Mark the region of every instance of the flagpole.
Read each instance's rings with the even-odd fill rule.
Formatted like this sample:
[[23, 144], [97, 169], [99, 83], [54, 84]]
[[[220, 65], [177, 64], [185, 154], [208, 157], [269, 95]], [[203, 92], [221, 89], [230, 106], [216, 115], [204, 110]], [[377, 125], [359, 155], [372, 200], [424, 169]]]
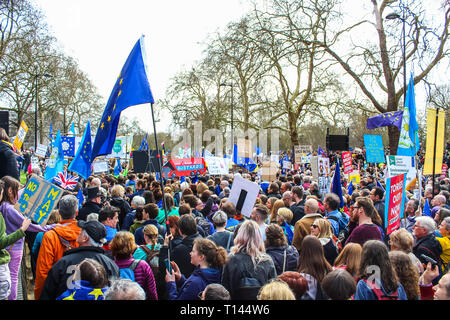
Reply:
[[[165, 215], [166, 230], [166, 234], [170, 234], [170, 229], [169, 225], [167, 209], [165, 199], [164, 184], [163, 180], [162, 167], [162, 163], [161, 158], [159, 152], [158, 142], [156, 129], [154, 112], [153, 103], [150, 103], [151, 106], [152, 118], [154, 133], [155, 144], [156, 152], [156, 156], [159, 166], [159, 178], [161, 186], [163, 200], [162, 198], [163, 203], [163, 207]], [[171, 242], [169, 240], [168, 260], [170, 261]]]
[[438, 122], [439, 106], [436, 110], [435, 126], [434, 139], [433, 161], [432, 184], [433, 191], [432, 192], [433, 198], [435, 195], [435, 168], [436, 152], [437, 138]]

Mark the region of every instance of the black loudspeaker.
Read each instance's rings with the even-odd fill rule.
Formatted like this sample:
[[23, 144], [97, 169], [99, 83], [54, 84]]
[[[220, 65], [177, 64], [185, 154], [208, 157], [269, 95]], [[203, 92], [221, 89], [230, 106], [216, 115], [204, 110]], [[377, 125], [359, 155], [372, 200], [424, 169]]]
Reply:
[[5, 129], [6, 132], [9, 137], [9, 111], [0, 110], [0, 127]]
[[[158, 159], [156, 156], [156, 150], [152, 150], [148, 151], [132, 151], [133, 161], [133, 169], [135, 173], [160, 172], [160, 167]], [[160, 150], [160, 156], [162, 160], [162, 155]]]
[[349, 136], [347, 135], [327, 135], [326, 140], [327, 149], [330, 151], [348, 151], [349, 149]]

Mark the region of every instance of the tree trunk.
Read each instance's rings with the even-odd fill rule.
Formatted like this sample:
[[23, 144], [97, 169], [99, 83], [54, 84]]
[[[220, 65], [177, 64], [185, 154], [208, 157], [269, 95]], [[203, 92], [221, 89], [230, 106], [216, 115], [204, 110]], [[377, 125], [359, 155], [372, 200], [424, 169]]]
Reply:
[[399, 140], [400, 132], [396, 126], [388, 126], [389, 145], [390, 149], [390, 155], [396, 155], [397, 153], [398, 142]]

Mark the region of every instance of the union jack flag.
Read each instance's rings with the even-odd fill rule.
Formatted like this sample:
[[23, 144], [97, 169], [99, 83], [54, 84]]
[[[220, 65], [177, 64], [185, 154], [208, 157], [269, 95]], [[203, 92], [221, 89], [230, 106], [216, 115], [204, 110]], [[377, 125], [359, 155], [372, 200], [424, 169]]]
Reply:
[[73, 176], [71, 175], [66, 171], [62, 172], [59, 172], [55, 178], [54, 177], [54, 181], [64, 189], [73, 190], [77, 183], [79, 178], [78, 176]]

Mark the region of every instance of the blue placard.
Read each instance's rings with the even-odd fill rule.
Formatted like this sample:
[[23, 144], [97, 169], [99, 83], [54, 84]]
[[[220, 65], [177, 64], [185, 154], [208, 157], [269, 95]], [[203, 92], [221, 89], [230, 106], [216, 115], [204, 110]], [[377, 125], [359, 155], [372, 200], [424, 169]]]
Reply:
[[385, 156], [383, 144], [381, 135], [364, 135], [364, 141], [366, 153], [366, 157], [367, 163], [385, 163]]
[[63, 148], [64, 156], [73, 157], [75, 156], [75, 137], [71, 137], [63, 136], [61, 137], [62, 141], [62, 146]]

